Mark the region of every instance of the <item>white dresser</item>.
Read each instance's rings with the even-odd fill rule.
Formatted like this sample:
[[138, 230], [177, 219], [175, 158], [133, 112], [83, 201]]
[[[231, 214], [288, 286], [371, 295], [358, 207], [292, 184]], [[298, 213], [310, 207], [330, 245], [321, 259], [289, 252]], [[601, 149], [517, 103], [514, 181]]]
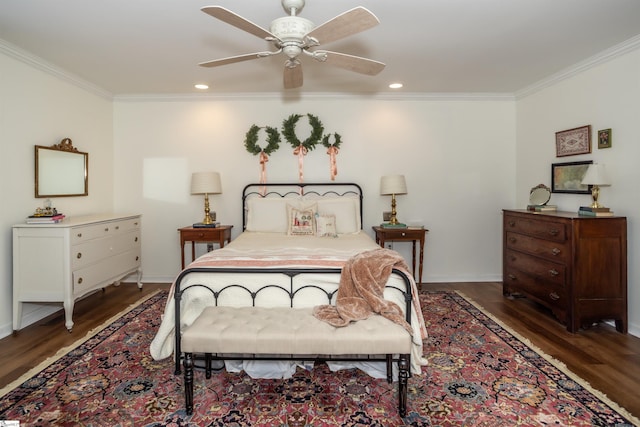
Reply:
[[81, 217], [70, 217], [57, 224], [19, 224], [13, 226], [13, 330], [20, 330], [22, 321], [22, 303], [27, 302], [62, 302], [65, 310], [65, 326], [71, 331], [73, 324], [72, 318], [74, 302], [86, 294], [114, 283], [118, 285], [120, 280], [130, 274], [137, 273], [138, 287], [142, 288], [141, 277], [141, 215], [130, 215], [101, 214]]

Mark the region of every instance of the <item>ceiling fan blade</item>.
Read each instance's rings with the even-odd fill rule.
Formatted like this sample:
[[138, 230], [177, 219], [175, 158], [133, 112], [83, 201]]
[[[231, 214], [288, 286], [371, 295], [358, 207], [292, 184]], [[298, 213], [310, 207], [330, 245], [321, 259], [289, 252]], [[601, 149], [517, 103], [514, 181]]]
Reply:
[[224, 58], [216, 60], [208, 61], [197, 64], [204, 67], [214, 67], [229, 64], [245, 61], [249, 60], [256, 59], [267, 56], [266, 52], [256, 52], [258, 53], [253, 53]]
[[302, 64], [296, 60], [294, 64], [290, 64], [288, 60], [285, 65], [283, 79], [285, 89], [292, 89], [302, 87], [303, 83], [303, 79]]
[[380, 22], [375, 15], [364, 7], [359, 6], [343, 13], [328, 21], [316, 27], [305, 36], [315, 38], [321, 44], [325, 44], [363, 31], [376, 26]]
[[382, 71], [385, 67], [385, 64], [381, 62], [369, 59], [351, 55], [328, 51], [315, 51], [314, 54], [322, 54], [316, 56], [326, 56], [325, 62], [331, 65], [359, 73], [369, 75], [376, 75]]
[[248, 20], [221, 6], [208, 6], [201, 9], [201, 10], [209, 15], [249, 33], [263, 39], [270, 37], [276, 38], [273, 34], [256, 24]]

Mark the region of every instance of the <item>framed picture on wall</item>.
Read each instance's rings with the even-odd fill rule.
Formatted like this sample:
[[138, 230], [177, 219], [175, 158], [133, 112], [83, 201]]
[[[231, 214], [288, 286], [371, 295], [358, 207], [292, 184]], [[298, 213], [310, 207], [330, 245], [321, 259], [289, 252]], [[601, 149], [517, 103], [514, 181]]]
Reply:
[[604, 130], [599, 130], [597, 134], [598, 136], [598, 149], [606, 148], [610, 148], [612, 143], [611, 138], [611, 129], [602, 129]]
[[552, 192], [553, 193], [591, 194], [591, 186], [580, 184], [585, 175], [589, 166], [594, 161], [590, 160], [590, 161], [571, 162], [561, 163], [556, 163], [552, 164], [551, 174]]
[[559, 157], [591, 153], [591, 125], [580, 127], [563, 131], [556, 132], [556, 156]]

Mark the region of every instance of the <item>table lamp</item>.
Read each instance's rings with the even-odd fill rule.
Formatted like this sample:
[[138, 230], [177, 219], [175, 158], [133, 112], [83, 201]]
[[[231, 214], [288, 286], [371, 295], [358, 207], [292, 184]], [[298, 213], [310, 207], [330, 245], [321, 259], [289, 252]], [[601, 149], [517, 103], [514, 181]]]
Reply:
[[589, 166], [586, 173], [581, 182], [584, 185], [592, 185], [591, 191], [593, 202], [590, 208], [602, 208], [603, 206], [599, 204], [598, 200], [599, 194], [599, 188], [602, 186], [610, 186], [610, 181], [606, 173], [604, 164], [593, 163]]
[[392, 195], [391, 204], [391, 216], [388, 223], [383, 224], [383, 226], [401, 227], [405, 227], [406, 225], [398, 222], [397, 218], [396, 203], [395, 195], [400, 195], [407, 194], [407, 189], [404, 175], [388, 175], [382, 177], [380, 183], [380, 195]]
[[204, 208], [205, 216], [202, 222], [204, 224], [213, 224], [214, 220], [211, 216], [208, 195], [211, 194], [222, 194], [220, 175], [218, 172], [198, 172], [192, 174], [191, 183], [191, 194], [204, 194]]

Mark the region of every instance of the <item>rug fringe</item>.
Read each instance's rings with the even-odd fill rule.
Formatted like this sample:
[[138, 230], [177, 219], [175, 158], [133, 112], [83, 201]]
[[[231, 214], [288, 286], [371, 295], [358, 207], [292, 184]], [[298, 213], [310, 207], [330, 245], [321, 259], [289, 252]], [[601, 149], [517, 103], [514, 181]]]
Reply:
[[100, 325], [90, 330], [81, 338], [71, 344], [60, 349], [53, 355], [44, 360], [36, 366], [32, 368], [15, 380], [8, 384], [0, 390], [0, 399], [33, 376], [58, 360], [72, 350], [78, 347], [93, 337], [119, 318], [145, 302], [164, 290], [157, 290], [131, 304], [125, 309], [108, 319]]
[[516, 331], [492, 314], [481, 305], [465, 294], [461, 291], [455, 290], [456, 293], [470, 303], [485, 315], [504, 329], [528, 346], [548, 362], [560, 370], [581, 386], [600, 399], [635, 425], [640, 427], [640, 420], [623, 407], [612, 400], [604, 393], [596, 389], [588, 382], [573, 372], [561, 361], [546, 353], [528, 339]]

